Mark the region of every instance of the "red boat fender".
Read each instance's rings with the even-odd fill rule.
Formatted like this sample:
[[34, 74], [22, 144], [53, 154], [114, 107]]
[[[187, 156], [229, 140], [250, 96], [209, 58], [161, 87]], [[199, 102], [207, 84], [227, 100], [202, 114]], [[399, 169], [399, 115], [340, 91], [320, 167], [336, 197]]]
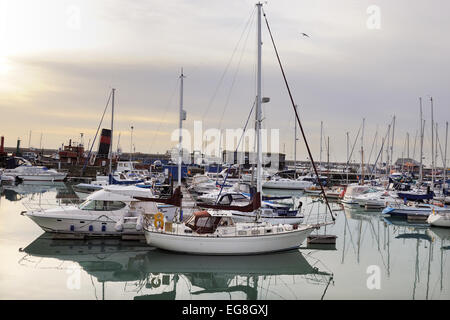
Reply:
[[347, 186], [345, 186], [343, 190], [339, 196], [341, 198], [343, 198], [346, 192]]

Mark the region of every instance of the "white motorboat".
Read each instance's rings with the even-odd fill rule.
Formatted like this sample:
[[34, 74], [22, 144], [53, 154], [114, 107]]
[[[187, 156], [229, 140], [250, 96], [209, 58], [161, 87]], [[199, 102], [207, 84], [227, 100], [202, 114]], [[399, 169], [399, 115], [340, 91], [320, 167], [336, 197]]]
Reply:
[[66, 172], [59, 172], [54, 169], [49, 169], [44, 166], [32, 166], [29, 161], [25, 160], [25, 163], [13, 169], [6, 169], [3, 174], [1, 178], [9, 179], [13, 178], [14, 179], [18, 178], [24, 181], [62, 181], [66, 178], [67, 174]]
[[418, 217], [422, 216], [422, 217], [426, 218], [434, 212], [438, 214], [445, 214], [450, 213], [450, 208], [437, 206], [436, 205], [419, 203], [415, 204], [407, 203], [409, 204], [397, 204], [388, 206], [381, 212], [384, 214], [388, 214], [392, 216], [403, 217], [417, 216]]
[[[95, 180], [90, 183], [80, 183], [72, 187], [74, 191], [80, 199], [86, 199], [90, 194], [94, 192], [102, 189], [106, 186], [110, 186], [110, 180], [109, 176], [97, 176]], [[113, 176], [112, 183], [111, 185], [120, 185], [124, 186], [131, 185], [139, 185], [145, 183], [143, 178], [139, 175], [134, 175], [127, 172], [115, 172]]]
[[[197, 175], [192, 178], [191, 184], [188, 188], [189, 192], [194, 192], [198, 194], [210, 193], [211, 191], [216, 190], [222, 186], [218, 182], [213, 180], [206, 175]], [[223, 187], [229, 188], [233, 186], [229, 184], [228, 184]]]
[[262, 188], [280, 189], [300, 190], [304, 190], [313, 186], [313, 182], [304, 180], [283, 178], [276, 176], [274, 177], [273, 177], [269, 180], [263, 183]]
[[380, 208], [384, 208], [388, 205], [398, 203], [403, 201], [397, 197], [395, 193], [384, 190], [385, 191], [370, 192], [355, 196], [354, 199], [359, 205], [359, 206], [364, 207], [370, 209]]
[[143, 213], [154, 214], [161, 212], [168, 221], [174, 218], [176, 211], [176, 207], [172, 206], [158, 205], [153, 202], [141, 201], [137, 198], [141, 197], [146, 198], [150, 198], [155, 197], [150, 190], [129, 186], [109, 186], [106, 188], [95, 192], [88, 197], [84, 202], [79, 205], [73, 205], [59, 206], [48, 209], [44, 209], [45, 203], [24, 203], [28, 210], [24, 212], [25, 214], [45, 231], [56, 233], [81, 235], [96, 236], [105, 236], [142, 235]]
[[345, 204], [356, 205], [358, 204], [357, 197], [361, 196], [363, 194], [367, 194], [367, 193], [379, 191], [379, 190], [374, 188], [374, 187], [366, 185], [352, 184], [348, 186], [347, 186], [343, 197], [340, 201]]
[[317, 196], [321, 194], [322, 193], [322, 189], [319, 187], [321, 186], [313, 185], [310, 187], [305, 189], [304, 192], [311, 195], [315, 195]]
[[344, 187], [338, 186], [334, 187], [330, 188], [332, 189], [325, 190], [326, 197], [329, 199], [339, 199], [343, 197], [344, 191]]
[[327, 183], [328, 177], [326, 176], [319, 175], [319, 178], [312, 173], [308, 173], [310, 174], [303, 175], [298, 177], [297, 180], [313, 182], [311, 183], [319, 185], [319, 180], [322, 185], [326, 185]]
[[443, 227], [450, 228], [450, 211], [446, 212], [438, 212], [434, 211], [428, 216], [427, 221], [430, 225], [437, 227]]
[[298, 248], [312, 231], [317, 228], [311, 225], [300, 225], [296, 228], [290, 224], [274, 225], [266, 222], [250, 223], [235, 222], [231, 211], [197, 211], [184, 223], [162, 223], [161, 228], [151, 223], [146, 224], [144, 228], [145, 236], [148, 244], [161, 249], [177, 252], [204, 255], [247, 255], [283, 251]]

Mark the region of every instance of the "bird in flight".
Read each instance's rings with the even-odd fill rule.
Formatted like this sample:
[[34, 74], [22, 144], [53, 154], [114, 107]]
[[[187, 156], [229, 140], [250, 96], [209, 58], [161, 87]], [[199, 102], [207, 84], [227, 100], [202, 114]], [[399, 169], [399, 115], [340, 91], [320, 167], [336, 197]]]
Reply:
[[301, 33], [301, 35], [305, 36], [303, 37], [308, 37], [309, 39], [309, 35], [308, 35], [305, 33]]

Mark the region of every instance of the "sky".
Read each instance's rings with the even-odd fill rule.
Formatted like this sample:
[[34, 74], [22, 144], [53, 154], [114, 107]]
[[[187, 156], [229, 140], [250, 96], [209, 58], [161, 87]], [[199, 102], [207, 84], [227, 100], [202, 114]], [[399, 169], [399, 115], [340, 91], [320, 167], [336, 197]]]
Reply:
[[[113, 145], [127, 152], [131, 149], [131, 125], [135, 150], [146, 153], [163, 153], [177, 144], [170, 138], [178, 125], [180, 70], [184, 71], [184, 108], [188, 115], [182, 126], [193, 133], [194, 121], [202, 121], [203, 128], [236, 129], [244, 126], [255, 97], [256, 33], [255, 1], [245, 0], [153, 0], [145, 1], [123, 0], [72, 1], [58, 0], [0, 0], [0, 135], [5, 136], [7, 146], [15, 146], [19, 137], [23, 146], [57, 148], [71, 140], [79, 142], [83, 132], [85, 145], [93, 140], [111, 89], [116, 88]], [[352, 147], [364, 117], [365, 125], [363, 144], [365, 159], [373, 161], [389, 124], [395, 114], [394, 159], [406, 154], [406, 135], [410, 137], [410, 156], [419, 157], [419, 97], [423, 97], [423, 116], [425, 120], [424, 155], [426, 164], [431, 160], [431, 117], [430, 96], [434, 101], [434, 119], [438, 126], [438, 137], [444, 152], [446, 121], [450, 121], [450, 37], [449, 2], [444, 0], [418, 1], [390, 0], [320, 0], [310, 1], [278, 0], [263, 3], [305, 132], [315, 160], [320, 158], [320, 123], [323, 122], [323, 161], [327, 159], [325, 141], [330, 138], [330, 161], [345, 161], [347, 150], [346, 135], [348, 131]], [[271, 100], [263, 106], [263, 128], [279, 130], [279, 151], [286, 153], [289, 160], [294, 158], [294, 114], [266, 27], [262, 26], [262, 93]], [[307, 160], [305, 145], [299, 134], [297, 160]], [[358, 137], [352, 159], [359, 162], [360, 141]], [[107, 109], [102, 127], [109, 128], [111, 110]], [[437, 164], [442, 164], [442, 156], [439, 149]]]

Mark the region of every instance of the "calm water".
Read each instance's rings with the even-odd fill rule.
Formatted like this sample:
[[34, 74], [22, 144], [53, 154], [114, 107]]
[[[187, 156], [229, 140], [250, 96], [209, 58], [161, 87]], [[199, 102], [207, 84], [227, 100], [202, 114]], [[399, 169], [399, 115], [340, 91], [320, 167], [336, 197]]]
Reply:
[[[0, 187], [0, 299], [258, 299], [450, 299], [449, 257], [450, 241], [450, 230], [430, 228], [419, 225], [411, 225], [400, 221], [386, 222], [377, 211], [369, 212], [332, 205], [338, 215], [335, 225], [326, 227], [325, 233], [338, 236], [335, 248], [308, 248], [305, 242], [302, 249], [277, 254], [242, 257], [204, 257], [174, 254], [153, 249], [145, 244], [134, 241], [104, 240], [52, 240], [33, 222], [19, 213], [25, 209], [24, 203], [31, 201], [43, 201], [75, 197], [69, 185], [61, 184], [27, 184]], [[324, 210], [323, 204], [298, 194], [304, 205], [305, 214]], [[325, 234], [324, 227], [318, 233]]]

